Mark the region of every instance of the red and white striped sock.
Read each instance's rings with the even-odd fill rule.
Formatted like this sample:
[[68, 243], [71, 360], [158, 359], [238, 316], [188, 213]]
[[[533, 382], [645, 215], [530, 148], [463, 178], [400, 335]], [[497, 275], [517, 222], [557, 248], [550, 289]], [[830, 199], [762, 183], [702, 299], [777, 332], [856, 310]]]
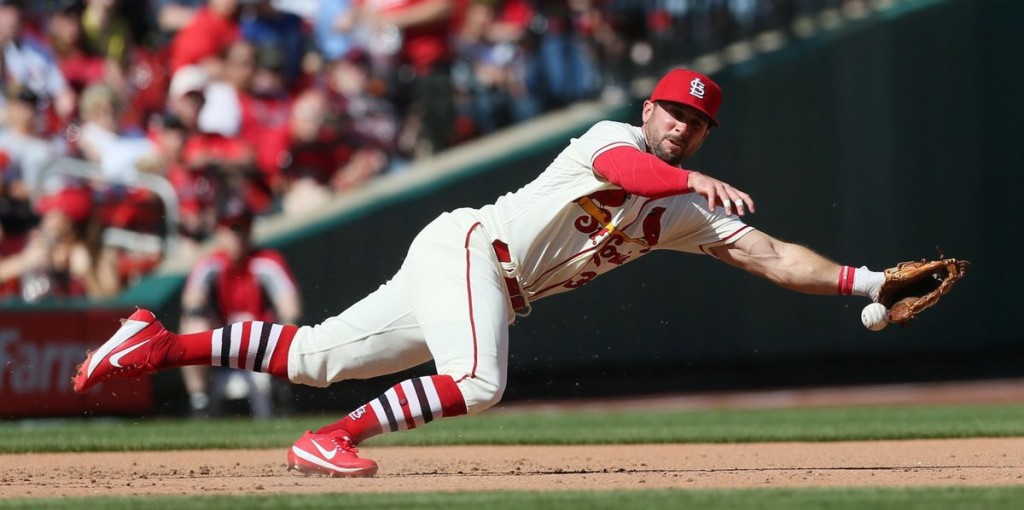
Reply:
[[468, 414], [465, 401], [453, 378], [447, 375], [436, 375], [406, 380], [396, 385], [377, 398], [358, 408], [342, 419], [319, 429], [317, 433], [324, 434], [340, 430], [346, 430], [352, 443], [357, 444], [370, 437], [383, 433], [410, 429], [421, 426], [436, 419], [458, 416]]
[[165, 368], [193, 365], [205, 365], [238, 368], [256, 372], [262, 372], [288, 378], [287, 365], [288, 350], [298, 328], [296, 326], [275, 324], [258, 321], [246, 321], [207, 331], [184, 335], [176, 335], [176, 345], [169, 350], [179, 356], [169, 356], [165, 363]]

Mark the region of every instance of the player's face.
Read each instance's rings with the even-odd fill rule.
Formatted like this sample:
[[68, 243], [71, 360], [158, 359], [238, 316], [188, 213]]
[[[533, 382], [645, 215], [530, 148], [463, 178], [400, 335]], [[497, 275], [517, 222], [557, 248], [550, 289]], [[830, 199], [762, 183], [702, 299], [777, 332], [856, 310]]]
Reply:
[[669, 164], [677, 166], [694, 154], [700, 147], [710, 131], [710, 124], [706, 115], [689, 106], [677, 103], [662, 101], [655, 102], [645, 101], [643, 112], [643, 127], [646, 140], [654, 155]]

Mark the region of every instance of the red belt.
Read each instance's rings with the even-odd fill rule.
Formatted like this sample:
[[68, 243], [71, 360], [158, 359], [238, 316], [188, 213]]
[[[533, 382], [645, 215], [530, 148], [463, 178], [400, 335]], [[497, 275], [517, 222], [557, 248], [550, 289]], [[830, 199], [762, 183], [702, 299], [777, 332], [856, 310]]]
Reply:
[[513, 309], [517, 315], [525, 315], [529, 313], [530, 307], [528, 300], [522, 290], [517, 278], [509, 276], [505, 269], [506, 265], [511, 266], [512, 261], [509, 249], [506, 243], [496, 239], [493, 243], [494, 251], [499, 261], [503, 265], [502, 270], [504, 278], [506, 289], [510, 298]]

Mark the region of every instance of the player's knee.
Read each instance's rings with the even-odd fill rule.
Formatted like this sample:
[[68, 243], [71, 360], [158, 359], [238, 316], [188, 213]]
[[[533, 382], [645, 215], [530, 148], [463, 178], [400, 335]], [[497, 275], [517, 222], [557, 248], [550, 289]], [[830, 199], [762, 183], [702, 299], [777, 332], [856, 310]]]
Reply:
[[505, 381], [503, 377], [498, 380], [494, 380], [487, 378], [475, 377], [471, 378], [467, 377], [458, 383], [458, 386], [463, 395], [467, 407], [468, 415], [476, 414], [485, 410], [498, 403], [502, 398], [505, 388]]

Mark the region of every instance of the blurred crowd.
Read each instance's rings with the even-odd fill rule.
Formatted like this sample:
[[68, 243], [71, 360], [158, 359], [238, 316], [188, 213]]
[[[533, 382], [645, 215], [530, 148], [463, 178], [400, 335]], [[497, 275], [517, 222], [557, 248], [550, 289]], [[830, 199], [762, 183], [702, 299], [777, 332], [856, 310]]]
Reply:
[[[623, 99], [635, 75], [673, 64], [823, 7], [861, 4], [848, 0], [109, 0], [0, 0], [0, 299], [36, 300], [65, 296], [110, 297], [160, 263], [174, 238], [174, 254], [194, 250], [212, 235], [218, 223], [218, 204], [241, 197], [254, 214], [304, 214], [381, 174], [405, 171], [412, 162], [473, 138], [583, 99]], [[160, 177], [173, 191], [170, 200], [147, 182], [146, 177]]]

